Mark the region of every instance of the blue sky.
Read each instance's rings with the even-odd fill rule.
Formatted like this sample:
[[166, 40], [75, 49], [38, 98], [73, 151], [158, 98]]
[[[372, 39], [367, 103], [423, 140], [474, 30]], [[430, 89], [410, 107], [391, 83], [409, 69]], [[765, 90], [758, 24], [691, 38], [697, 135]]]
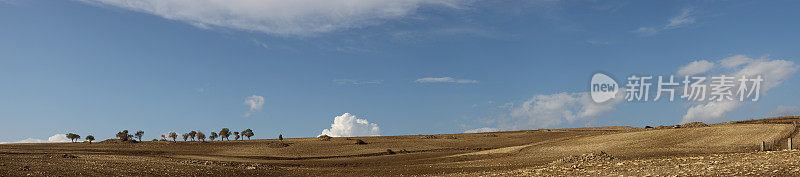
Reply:
[[[719, 122], [763, 117], [769, 115], [798, 113], [800, 80], [795, 76], [800, 53], [797, 43], [800, 39], [799, 3], [794, 1], [451, 1], [374, 1], [352, 0], [318, 1], [207, 2], [187, 4], [177, 1], [82, 0], [78, 1], [0, 0], [0, 135], [0, 142], [15, 142], [28, 138], [42, 141], [53, 135], [71, 132], [106, 139], [123, 129], [145, 131], [147, 140], [166, 132], [211, 131], [226, 127], [236, 130], [253, 129], [257, 138], [274, 138], [281, 133], [286, 137], [311, 137], [319, 135], [324, 129], [344, 135], [388, 135], [458, 133], [477, 129], [502, 130], [620, 125], [640, 126], [682, 123], [690, 109], [704, 103], [685, 102], [622, 102], [598, 113], [571, 120], [551, 111], [581, 113], [588, 105], [576, 100], [587, 91], [589, 79], [596, 72], [608, 73], [621, 83], [630, 75], [670, 75], [694, 61], [704, 60], [716, 64], [706, 73], [736, 73], [748, 67], [770, 66], [776, 86], [763, 93], [761, 101], [729, 107], [719, 116], [699, 120]], [[742, 55], [753, 62], [734, 68], [723, 68], [723, 59]], [[534, 111], [536, 103], [557, 102], [574, 98], [545, 111]], [[340, 131], [341, 126], [352, 126], [353, 131]], [[246, 102], [253, 95], [256, 101]]]

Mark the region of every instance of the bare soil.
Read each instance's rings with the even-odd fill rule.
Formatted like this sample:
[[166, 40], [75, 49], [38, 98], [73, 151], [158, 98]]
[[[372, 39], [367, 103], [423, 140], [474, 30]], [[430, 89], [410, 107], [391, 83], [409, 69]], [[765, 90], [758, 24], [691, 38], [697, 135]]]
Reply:
[[[650, 129], [627, 127], [599, 127], [564, 129], [549, 129], [469, 134], [425, 135], [336, 138], [325, 141], [315, 138], [295, 138], [280, 140], [264, 140], [197, 142], [158, 142], [120, 143], [112, 140], [107, 143], [67, 143], [11, 144], [0, 145], [0, 176], [373, 176], [504, 176], [529, 175], [542, 176], [581, 175], [592, 176], [653, 174], [658, 175], [798, 175], [795, 171], [800, 152], [792, 151], [757, 152], [763, 140], [771, 150], [780, 150], [786, 146], [786, 139], [797, 136], [795, 118], [734, 122], [692, 128]], [[773, 158], [783, 159], [754, 161], [751, 158]], [[360, 139], [366, 144], [356, 144]]]

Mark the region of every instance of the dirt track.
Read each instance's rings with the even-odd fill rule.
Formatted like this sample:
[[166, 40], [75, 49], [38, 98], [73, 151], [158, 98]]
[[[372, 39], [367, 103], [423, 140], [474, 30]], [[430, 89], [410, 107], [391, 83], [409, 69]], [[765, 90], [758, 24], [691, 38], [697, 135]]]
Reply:
[[[749, 123], [747, 124], [722, 124], [699, 128], [664, 129], [658, 130], [624, 127], [610, 127], [521, 131], [471, 134], [437, 135], [435, 139], [429, 139], [422, 135], [348, 138], [335, 138], [330, 141], [321, 141], [315, 138], [276, 140], [193, 142], [92, 143], [8, 144], [0, 146], [0, 176], [97, 176], [120, 175], [131, 176], [156, 175], [161, 176], [252, 175], [327, 176], [356, 175], [360, 176], [433, 175], [490, 175], [503, 174], [514, 175], [529, 174], [530, 170], [552, 168], [548, 165], [555, 160], [569, 156], [602, 151], [614, 155], [616, 161], [628, 162], [657, 159], [720, 155], [757, 151], [759, 142], [766, 141], [778, 147], [785, 138], [794, 135], [795, 125], [783, 123]], [[578, 175], [578, 173], [553, 171], [542, 175]], [[653, 171], [652, 174], [675, 174], [666, 169], [660, 172]], [[364, 145], [355, 144], [355, 139], [361, 139], [368, 143]], [[592, 169], [603, 174], [616, 174], [598, 169]], [[788, 166], [782, 170], [793, 170]], [[663, 167], [663, 163], [653, 163]]]

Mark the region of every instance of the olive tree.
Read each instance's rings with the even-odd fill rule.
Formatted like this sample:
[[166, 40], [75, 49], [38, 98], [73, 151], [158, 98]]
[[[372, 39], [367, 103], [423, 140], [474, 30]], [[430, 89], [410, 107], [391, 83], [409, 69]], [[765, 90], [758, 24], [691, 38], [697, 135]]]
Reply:
[[227, 128], [223, 128], [219, 133], [219, 135], [220, 139], [224, 141], [226, 139], [230, 140], [229, 139], [229, 137], [231, 134], [230, 130]]
[[176, 140], [178, 136], [179, 135], [175, 132], [169, 132], [168, 137], [172, 139], [174, 140], [172, 141], [176, 141]]
[[76, 142], [74, 141], [81, 138], [80, 137], [78, 134], [71, 133], [68, 133], [67, 135], [66, 133], [66, 138], [70, 139], [72, 142]]
[[251, 137], [255, 135], [254, 134], [252, 130], [250, 129], [246, 129], [246, 130], [242, 132], [242, 136], [249, 138], [248, 139], [249, 141]]
[[192, 140], [193, 141], [195, 140], [197, 133], [196, 131], [192, 131], [188, 133], [189, 136]]
[[119, 140], [126, 141], [132, 136], [130, 135], [128, 130], [124, 130], [122, 131], [117, 133], [116, 136], [117, 137], [121, 139]]
[[84, 138], [89, 142], [90, 145], [91, 143], [91, 142], [95, 140], [95, 137], [93, 135], [89, 135]]
[[144, 131], [140, 130], [136, 132], [135, 135], [136, 138], [140, 140], [138, 141], [142, 141], [142, 138], [144, 134]]
[[183, 135], [182, 133], [182, 137], [184, 141], [188, 141], [186, 140], [188, 139], [190, 135], [188, 133], [184, 133]]
[[206, 135], [203, 133], [199, 131], [196, 133], [196, 135], [197, 139], [202, 141], [204, 142], [206, 138]]
[[214, 141], [217, 137], [218, 139], [218, 134], [215, 132], [211, 132], [210, 136], [209, 137], [211, 141]]

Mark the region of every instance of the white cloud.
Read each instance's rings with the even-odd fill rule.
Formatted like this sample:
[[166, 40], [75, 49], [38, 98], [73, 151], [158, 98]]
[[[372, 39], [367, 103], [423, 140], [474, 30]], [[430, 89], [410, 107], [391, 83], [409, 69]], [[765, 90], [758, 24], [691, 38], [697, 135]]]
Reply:
[[[779, 85], [794, 74], [800, 67], [791, 61], [783, 60], [753, 59], [740, 54], [735, 56], [726, 58], [719, 61], [718, 62], [722, 67], [729, 70], [728, 72], [714, 74], [715, 76], [724, 75], [739, 78], [743, 76], [750, 78], [754, 78], [759, 75], [764, 79], [759, 91], [760, 95], [764, 95], [769, 90]], [[697, 103], [688, 109], [682, 120], [683, 123], [696, 121], [711, 122], [715, 122], [724, 120], [726, 114], [737, 109], [743, 104], [737, 101], [708, 101]], [[738, 82], [733, 88], [739, 88]]]
[[415, 80], [415, 82], [420, 83], [450, 83], [469, 84], [478, 83], [478, 81], [477, 80], [465, 79], [457, 79], [450, 77], [424, 77], [426, 78], [422, 78]]
[[614, 110], [614, 106], [622, 101], [622, 95], [618, 93], [615, 99], [604, 103], [594, 103], [588, 93], [583, 92], [577, 93], [569, 93], [564, 92], [560, 93], [547, 95], [536, 95], [511, 110], [510, 118], [499, 127], [504, 130], [512, 130], [529, 129], [553, 127], [561, 125], [566, 122], [570, 124], [581, 121], [586, 121], [590, 119], [601, 115], [604, 113]]
[[364, 80], [346, 79], [334, 79], [333, 82], [340, 85], [368, 85], [375, 84], [375, 85], [384, 83], [383, 82], [383, 80]]
[[398, 19], [414, 13], [419, 8], [425, 6], [431, 6], [455, 9], [463, 9], [469, 1], [447, 0], [404, 0], [400, 1], [390, 0], [238, 0], [205, 0], [201, 1], [181, 0], [80, 0], [87, 3], [112, 6], [155, 15], [168, 19], [182, 21], [204, 29], [212, 29], [218, 27], [260, 32], [278, 35], [295, 35], [304, 36], [344, 29], [356, 28], [378, 24], [388, 20]]
[[55, 134], [51, 136], [46, 140], [31, 138], [27, 138], [27, 139], [14, 142], [0, 142], [0, 144], [17, 143], [52, 143], [67, 142], [71, 142], [71, 140], [67, 138], [65, 134]]
[[695, 23], [695, 19], [693, 16], [694, 12], [694, 8], [683, 8], [680, 13], [675, 16], [671, 17], [668, 21], [668, 23], [662, 26], [656, 27], [643, 27], [637, 28], [634, 32], [645, 35], [652, 35], [660, 32], [666, 30], [674, 29], [682, 27], [691, 24]]
[[739, 66], [753, 61], [754, 60], [744, 55], [736, 55], [726, 58], [725, 58], [719, 61], [720, 65], [721, 65], [726, 68], [734, 68]]
[[248, 117], [254, 113], [260, 111], [261, 111], [262, 107], [264, 103], [264, 98], [263, 96], [253, 95], [248, 97], [247, 97], [244, 102], [245, 105], [249, 105], [250, 108], [248, 112], [246, 112], [244, 116], [247, 117]]
[[343, 115], [335, 117], [330, 129], [324, 129], [320, 135], [327, 135], [333, 137], [343, 137], [366, 136], [380, 136], [380, 130], [377, 124], [371, 123], [364, 119], [359, 119], [349, 113], [344, 113]]
[[800, 108], [799, 108], [796, 106], [785, 106], [779, 105], [775, 110], [771, 111], [770, 110], [769, 116], [795, 116], [800, 115]]
[[734, 110], [739, 107], [741, 103], [737, 101], [711, 101], [704, 104], [697, 105], [689, 108], [686, 113], [683, 117], [681, 123], [693, 122], [718, 122], [724, 119], [727, 113]]
[[695, 20], [694, 17], [690, 16], [693, 14], [694, 9], [692, 8], [685, 8], [683, 9], [682, 9], [680, 14], [669, 19], [669, 23], [663, 28], [668, 29], [677, 28], [685, 25], [692, 24], [696, 21]]
[[694, 61], [682, 67], [678, 70], [677, 75], [682, 76], [690, 76], [704, 73], [712, 69], [714, 65], [715, 64], [706, 60], [700, 60], [698, 61]]
[[473, 129], [464, 131], [464, 133], [475, 133], [492, 132], [496, 132], [501, 130], [497, 128], [485, 127], [483, 128]]

